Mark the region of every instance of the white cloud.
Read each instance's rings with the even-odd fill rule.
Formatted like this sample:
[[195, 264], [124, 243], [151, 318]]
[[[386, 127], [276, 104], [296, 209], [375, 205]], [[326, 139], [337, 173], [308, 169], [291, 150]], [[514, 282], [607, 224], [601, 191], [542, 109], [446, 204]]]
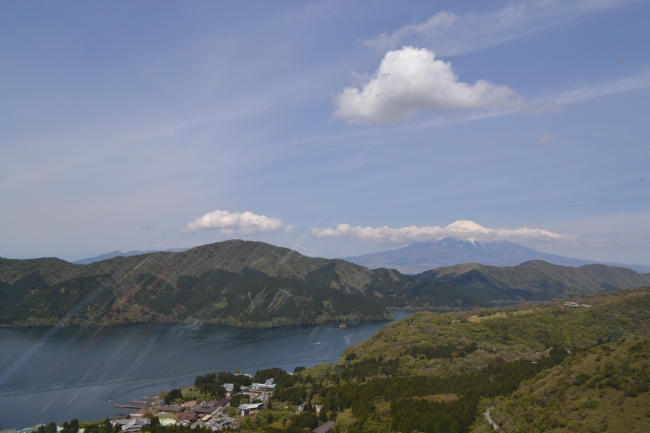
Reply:
[[502, 109], [514, 107], [522, 103], [522, 98], [511, 89], [505, 86], [499, 86], [484, 80], [480, 80], [473, 84], [459, 82], [449, 62], [435, 59], [435, 55], [431, 50], [405, 47], [400, 50], [388, 51], [376, 72], [361, 88], [351, 87], [346, 88], [336, 98], [337, 107], [333, 116], [354, 123], [392, 123], [403, 120], [419, 111], [427, 110], [446, 111], [461, 109], [475, 109], [479, 108]]
[[258, 215], [251, 212], [231, 212], [220, 210], [215, 210], [204, 215], [180, 230], [186, 232], [190, 232], [198, 230], [210, 230], [219, 229], [221, 234], [228, 235], [238, 234], [243, 235], [288, 231], [292, 228], [286, 225], [281, 219], [268, 217], [263, 215]]
[[401, 244], [441, 239], [445, 237], [467, 240], [507, 240], [516, 242], [537, 241], [562, 241], [575, 240], [577, 236], [560, 234], [541, 229], [523, 228], [512, 230], [488, 229], [468, 220], [459, 220], [445, 227], [434, 226], [428, 227], [420, 227], [414, 226], [398, 228], [391, 228], [386, 226], [375, 228], [358, 226], [354, 227], [347, 224], [339, 224], [334, 228], [318, 228], [312, 229], [312, 234], [317, 237], [331, 237], [355, 241], [362, 241]]
[[545, 132], [538, 138], [537, 143], [543, 143], [554, 140], [555, 138], [555, 136], [548, 132]]
[[447, 56], [458, 55], [495, 45], [506, 41], [520, 38], [575, 19], [594, 10], [605, 10], [619, 7], [639, 1], [634, 0], [587, 1], [582, 0], [565, 0], [561, 1], [525, 1], [507, 5], [502, 9], [483, 14], [455, 14], [451, 12], [438, 12], [424, 22], [405, 25], [391, 32], [384, 32], [373, 38], [362, 42], [381, 51], [393, 49], [405, 42], [423, 44], [433, 49], [440, 55]]

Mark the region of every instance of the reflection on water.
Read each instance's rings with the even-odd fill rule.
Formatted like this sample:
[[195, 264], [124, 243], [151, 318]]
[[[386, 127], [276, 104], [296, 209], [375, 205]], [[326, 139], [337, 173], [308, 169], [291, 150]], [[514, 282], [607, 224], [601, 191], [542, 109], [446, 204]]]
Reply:
[[[0, 428], [21, 427], [51, 421], [59, 422], [72, 419], [96, 420], [125, 410], [112, 408], [115, 402], [125, 402], [175, 387], [189, 387], [196, 375], [214, 371], [232, 371], [239, 367], [242, 372], [254, 374], [259, 368], [280, 367], [292, 372], [295, 366], [311, 366], [319, 363], [336, 361], [347, 347], [367, 338], [389, 322], [373, 322], [342, 330], [329, 324], [312, 327], [291, 327], [263, 330], [237, 329], [197, 324], [158, 324], [103, 328], [0, 328]], [[394, 311], [393, 315], [397, 319], [407, 316], [406, 312]]]

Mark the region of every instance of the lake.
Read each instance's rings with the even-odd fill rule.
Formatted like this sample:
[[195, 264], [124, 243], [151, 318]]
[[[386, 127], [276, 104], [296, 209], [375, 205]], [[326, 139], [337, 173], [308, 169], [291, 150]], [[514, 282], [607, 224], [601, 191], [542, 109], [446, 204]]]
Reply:
[[[367, 322], [341, 331], [332, 324], [308, 327], [298, 326], [262, 330], [240, 329], [200, 324], [159, 324], [96, 328], [0, 328], [0, 428], [21, 428], [39, 423], [60, 422], [71, 419], [96, 420], [129, 411], [112, 407], [116, 403], [124, 403], [170, 389], [190, 386], [196, 376], [214, 371], [232, 371], [239, 367], [242, 373], [254, 374], [259, 369], [279, 367], [291, 372], [296, 367], [335, 362], [347, 347], [368, 338], [389, 322]], [[393, 316], [397, 319], [407, 316], [409, 312], [393, 311]]]

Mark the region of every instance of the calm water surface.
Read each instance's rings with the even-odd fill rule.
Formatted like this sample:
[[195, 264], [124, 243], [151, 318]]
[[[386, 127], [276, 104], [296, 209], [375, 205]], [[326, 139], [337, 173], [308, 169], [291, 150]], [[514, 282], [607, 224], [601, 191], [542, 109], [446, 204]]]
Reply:
[[[124, 403], [170, 389], [190, 386], [197, 375], [215, 371], [232, 371], [238, 367], [244, 373], [254, 374], [259, 369], [279, 367], [291, 372], [295, 366], [310, 366], [337, 361], [345, 348], [369, 337], [389, 322], [370, 322], [340, 331], [331, 324], [314, 327], [291, 327], [263, 330], [235, 329], [209, 325], [161, 324], [98, 328], [0, 328], [0, 428], [23, 427], [51, 421], [60, 422], [71, 419], [94, 420], [129, 411], [112, 407], [114, 403]], [[397, 319], [407, 316], [408, 312], [394, 311], [393, 316]]]

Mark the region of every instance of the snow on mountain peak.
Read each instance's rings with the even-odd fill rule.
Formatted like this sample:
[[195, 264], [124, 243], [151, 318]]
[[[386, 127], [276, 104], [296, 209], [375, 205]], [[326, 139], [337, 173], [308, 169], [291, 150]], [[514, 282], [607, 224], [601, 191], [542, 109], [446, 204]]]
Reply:
[[478, 224], [470, 220], [457, 220], [444, 228], [453, 230], [474, 231], [483, 231], [487, 229]]

